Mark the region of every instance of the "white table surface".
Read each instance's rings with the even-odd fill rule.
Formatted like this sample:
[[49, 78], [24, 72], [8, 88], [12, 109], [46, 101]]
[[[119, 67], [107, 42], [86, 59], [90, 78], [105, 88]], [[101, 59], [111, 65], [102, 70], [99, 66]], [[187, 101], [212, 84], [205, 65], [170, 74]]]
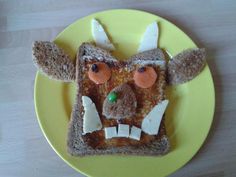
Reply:
[[199, 46], [207, 48], [208, 54], [208, 63], [211, 69], [215, 83], [216, 93], [216, 109], [213, 124], [209, 136], [203, 146], [194, 158], [186, 165], [170, 176], [172, 177], [219, 177], [224, 176], [231, 177], [236, 176], [236, 1], [232, 0], [163, 0], [159, 1], [155, 0], [118, 0], [102, 0], [98, 1], [92, 0], [83, 1], [79, 0], [42, 0], [38, 1], [28, 0], [0, 0], [0, 112], [0, 177], [57, 177], [61, 176], [74, 177], [84, 177], [64, 163], [56, 154], [47, 142], [40, 129], [37, 121], [34, 109], [33, 92], [36, 69], [33, 65], [31, 59], [31, 43], [35, 40], [53, 40], [56, 35], [69, 24], [82, 17], [98, 11], [115, 8], [131, 8], [143, 10], [159, 15], [173, 22], [191, 36]]

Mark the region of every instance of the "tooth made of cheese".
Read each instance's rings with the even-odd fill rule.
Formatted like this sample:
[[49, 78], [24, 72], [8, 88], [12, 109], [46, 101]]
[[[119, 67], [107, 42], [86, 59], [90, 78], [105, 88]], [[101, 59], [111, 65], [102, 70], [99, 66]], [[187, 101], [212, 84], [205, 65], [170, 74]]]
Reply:
[[109, 50], [110, 50], [110, 51], [115, 49], [115, 47], [113, 45], [110, 41], [105, 31], [102, 26], [97, 20], [93, 19], [92, 20], [92, 34], [95, 42], [97, 46], [98, 46], [104, 49]]
[[115, 126], [113, 127], [106, 127], [104, 128], [105, 136], [106, 139], [111, 139], [109, 138], [117, 137], [117, 130]]
[[157, 135], [159, 130], [160, 125], [162, 118], [167, 106], [169, 101], [167, 100], [163, 100], [163, 101], [157, 104], [148, 114], [143, 120], [141, 127], [144, 132], [150, 135]]
[[91, 99], [87, 96], [82, 96], [82, 104], [84, 109], [83, 122], [83, 134], [90, 133], [95, 132], [93, 131], [100, 130], [102, 128], [102, 124], [98, 113], [95, 105]]
[[146, 29], [145, 33], [143, 34], [139, 47], [138, 52], [142, 52], [153, 49], [157, 48], [158, 38], [158, 32], [159, 34], [158, 26], [157, 22], [152, 22], [154, 23], [149, 24]]
[[125, 124], [118, 124], [118, 135], [116, 136], [121, 137], [127, 137], [125, 138], [129, 137], [129, 125]]
[[135, 126], [133, 126], [132, 125], [131, 130], [129, 137], [136, 140], [140, 140], [141, 134], [141, 129]]

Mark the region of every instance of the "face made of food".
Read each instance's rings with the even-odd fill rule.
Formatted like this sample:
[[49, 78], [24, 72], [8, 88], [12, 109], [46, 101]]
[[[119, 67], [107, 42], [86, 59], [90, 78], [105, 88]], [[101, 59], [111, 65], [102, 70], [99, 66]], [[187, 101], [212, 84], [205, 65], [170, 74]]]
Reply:
[[[81, 112], [78, 116], [74, 116], [75, 119], [79, 118], [79, 124], [75, 123], [70, 126], [77, 127], [75, 134], [77, 136], [93, 148], [105, 148], [109, 146], [139, 146], [148, 144], [154, 140], [159, 140], [162, 136], [166, 134], [163, 119], [165, 110], [168, 102], [165, 98], [164, 91], [166, 78], [165, 77], [166, 70], [164, 61], [156, 61], [165, 58], [163, 52], [157, 47], [158, 39], [158, 27], [156, 21], [148, 26], [140, 44], [138, 51], [139, 60], [133, 60], [132, 56], [127, 62], [117, 61], [106, 51], [87, 43], [80, 45], [80, 52], [76, 55], [86, 56], [89, 58], [77, 57], [77, 62], [76, 67], [68, 55], [60, 48], [52, 42], [44, 41], [36, 41], [33, 46], [33, 54], [35, 64], [41, 72], [53, 79], [68, 82], [74, 81], [76, 76], [77, 88], [77, 102]], [[168, 63], [168, 84], [178, 84], [186, 82], [194, 78], [203, 68], [205, 64], [205, 51], [202, 49], [190, 49], [180, 53], [174, 57]], [[100, 25], [96, 21], [94, 29], [95, 33], [94, 39], [96, 44], [105, 48], [111, 49], [111, 43], [107, 43], [108, 38]], [[102, 35], [104, 40], [100, 40]]]
[[109, 146], [136, 146], [142, 144], [147, 144], [156, 139], [158, 139], [165, 135], [165, 130], [163, 121], [161, 121], [156, 133], [146, 133], [148, 128], [144, 124], [144, 118], [148, 116], [150, 121], [150, 116], [156, 113], [151, 113], [156, 105], [165, 99], [164, 91], [165, 85], [165, 62], [163, 61], [153, 62], [148, 60], [144, 62], [140, 61], [113, 61], [111, 62], [99, 61], [95, 59], [88, 59], [84, 58], [79, 60], [80, 64], [76, 66], [78, 71], [83, 77], [81, 79], [77, 79], [78, 91], [80, 92], [83, 106], [83, 138], [86, 143], [94, 148], [105, 148]]

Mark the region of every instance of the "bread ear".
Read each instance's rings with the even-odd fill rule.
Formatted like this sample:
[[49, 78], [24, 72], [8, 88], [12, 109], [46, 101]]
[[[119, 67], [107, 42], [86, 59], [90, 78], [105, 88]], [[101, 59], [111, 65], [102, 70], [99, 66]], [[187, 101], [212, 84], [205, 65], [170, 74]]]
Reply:
[[63, 49], [59, 48], [55, 43], [47, 41], [35, 41], [33, 44], [32, 48], [33, 56], [33, 60], [35, 65], [38, 69], [42, 73], [49, 77], [49, 78], [66, 82], [70, 82], [75, 80], [75, 66], [69, 56], [65, 53]]
[[168, 84], [172, 85], [181, 84], [191, 80], [194, 78], [201, 72], [205, 65], [205, 56], [206, 54], [205, 49], [201, 49], [195, 48], [197, 49], [188, 49], [183, 51], [175, 56], [168, 62], [167, 69], [167, 80]]

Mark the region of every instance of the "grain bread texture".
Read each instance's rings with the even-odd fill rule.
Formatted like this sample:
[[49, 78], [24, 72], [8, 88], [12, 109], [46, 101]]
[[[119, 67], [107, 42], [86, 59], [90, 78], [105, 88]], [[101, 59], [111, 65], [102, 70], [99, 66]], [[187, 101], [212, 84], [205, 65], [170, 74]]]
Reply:
[[131, 61], [144, 61], [149, 60], [156, 61], [165, 60], [165, 57], [163, 51], [161, 49], [157, 48], [158, 49], [154, 49], [142, 52], [132, 56], [128, 59]]
[[114, 58], [111, 54], [111, 53], [106, 50], [99, 47], [97, 47], [94, 45], [90, 43], [84, 43], [80, 46], [79, 51], [79, 56], [83, 56], [86, 60], [90, 60], [95, 59], [98, 61], [103, 61], [105, 60], [110, 63], [117, 62], [116, 58]]
[[75, 75], [76, 71], [75, 70], [75, 66], [73, 62], [70, 58], [64, 51], [64, 50], [57, 46], [55, 43], [47, 41], [35, 41], [33, 44], [32, 48], [33, 54], [33, 61], [35, 65], [38, 69], [42, 73], [52, 79], [58, 80], [66, 82], [70, 82], [75, 80]]
[[[83, 111], [81, 90], [83, 86], [82, 83], [83, 78], [82, 77], [82, 68], [84, 67], [81, 60], [91, 58], [88, 53], [92, 54], [92, 57], [98, 60], [114, 63], [116, 62], [116, 59], [106, 52], [102, 52], [103, 50], [99, 48], [99, 55], [97, 56], [94, 46], [90, 44], [86, 43], [82, 44], [77, 54], [76, 69], [76, 77], [77, 91], [76, 100], [72, 112], [68, 130], [68, 137], [67, 142], [68, 152], [72, 155], [76, 156], [97, 155], [114, 154], [135, 155], [156, 156], [160, 156], [165, 154], [169, 152], [170, 148], [170, 144], [167, 135], [163, 134], [160, 139], [156, 139], [148, 144], [144, 144], [137, 146], [120, 146], [116, 147], [112, 146], [109, 146], [105, 148], [94, 148], [90, 146], [84, 141], [83, 136]], [[136, 57], [131, 59], [133, 60], [137, 59], [138, 55]], [[108, 58], [101, 56], [109, 56]], [[88, 51], [92, 49], [94, 51]], [[81, 57], [85, 55], [86, 57]]]
[[132, 64], [137, 64], [142, 66], [150, 64], [152, 65], [152, 64], [156, 65], [155, 64], [159, 65], [162, 69], [165, 69], [166, 65], [165, 58], [165, 56], [162, 50], [158, 48], [157, 48], [155, 49], [154, 49], [142, 52], [132, 56], [128, 59], [128, 64], [129, 62], [132, 67]]
[[168, 64], [167, 75], [167, 80], [168, 84], [172, 85], [181, 84], [191, 80], [195, 77], [201, 72], [205, 65], [206, 62], [205, 59], [206, 52], [205, 54], [205, 49], [187, 49], [173, 57], [169, 62]]
[[103, 115], [105, 115], [108, 119], [110, 118], [121, 119], [127, 117], [131, 117], [135, 114], [137, 105], [137, 101], [134, 92], [133, 92], [131, 87], [127, 84], [123, 84], [119, 86], [110, 91], [118, 93], [119, 96], [115, 104], [110, 102], [107, 96], [105, 100], [104, 99], [103, 110]]

